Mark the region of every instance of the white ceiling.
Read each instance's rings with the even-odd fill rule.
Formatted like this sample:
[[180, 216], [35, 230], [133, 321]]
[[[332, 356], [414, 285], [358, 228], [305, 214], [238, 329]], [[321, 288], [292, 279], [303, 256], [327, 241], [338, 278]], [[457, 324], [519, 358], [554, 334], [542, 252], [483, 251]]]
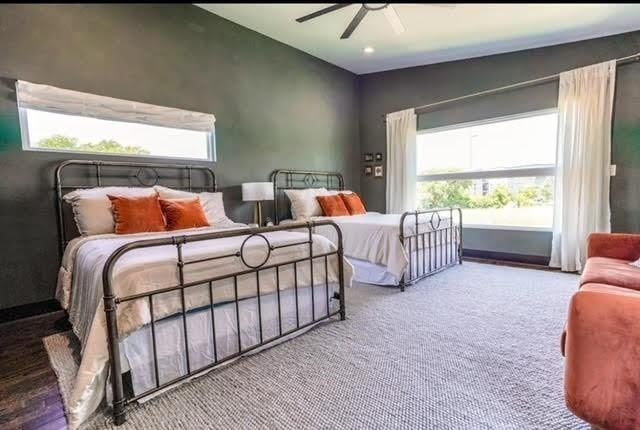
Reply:
[[[393, 4], [406, 29], [405, 33], [395, 34], [382, 12], [369, 12], [349, 39], [340, 41], [340, 36], [361, 5], [355, 4], [303, 23], [297, 23], [295, 19], [332, 4], [197, 4], [202, 8], [336, 65], [359, 74], [501, 53], [588, 39], [640, 29], [640, 4], [457, 4], [455, 8], [424, 4]], [[368, 56], [362, 51], [365, 46], [372, 46], [376, 51]]]

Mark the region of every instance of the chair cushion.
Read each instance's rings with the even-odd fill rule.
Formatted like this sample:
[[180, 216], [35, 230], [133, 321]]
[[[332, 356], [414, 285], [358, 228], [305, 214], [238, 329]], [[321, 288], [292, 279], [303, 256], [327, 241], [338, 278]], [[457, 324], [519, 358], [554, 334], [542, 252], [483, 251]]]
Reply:
[[636, 290], [640, 290], [640, 269], [631, 265], [630, 261], [603, 257], [593, 257], [588, 259], [581, 277], [581, 285], [592, 283], [607, 284]]

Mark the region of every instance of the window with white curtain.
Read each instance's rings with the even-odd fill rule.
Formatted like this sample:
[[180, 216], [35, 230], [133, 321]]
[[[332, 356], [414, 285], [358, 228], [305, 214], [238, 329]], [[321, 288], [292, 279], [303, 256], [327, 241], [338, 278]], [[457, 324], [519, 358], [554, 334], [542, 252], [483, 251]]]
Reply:
[[18, 80], [16, 87], [23, 146], [25, 150], [66, 152], [73, 153], [101, 153], [115, 155], [154, 157], [176, 159], [191, 159], [215, 161], [215, 115], [117, 99], [26, 82]]
[[557, 111], [553, 109], [499, 118], [420, 131], [417, 138], [417, 202], [420, 209], [455, 206], [463, 208], [465, 226], [498, 227], [514, 229], [550, 229], [553, 221], [553, 201], [557, 132]]

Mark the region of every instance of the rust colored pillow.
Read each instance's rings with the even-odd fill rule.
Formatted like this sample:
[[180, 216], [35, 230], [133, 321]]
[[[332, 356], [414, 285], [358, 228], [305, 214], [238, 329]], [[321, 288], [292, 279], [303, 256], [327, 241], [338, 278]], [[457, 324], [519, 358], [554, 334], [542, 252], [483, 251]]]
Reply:
[[359, 196], [355, 193], [346, 194], [341, 192], [339, 195], [342, 199], [347, 209], [351, 215], [355, 215], [366, 214], [366, 210]]
[[115, 230], [116, 234], [124, 234], [166, 231], [164, 219], [157, 194], [149, 197], [127, 197], [107, 195], [111, 202], [115, 225]]
[[325, 196], [315, 196], [318, 202], [322, 209], [324, 216], [346, 216], [350, 215], [350, 214], [342, 199], [339, 195], [327, 195]]
[[171, 200], [160, 199], [161, 208], [166, 220], [167, 230], [176, 230], [210, 226], [199, 198], [194, 199], [169, 199]]

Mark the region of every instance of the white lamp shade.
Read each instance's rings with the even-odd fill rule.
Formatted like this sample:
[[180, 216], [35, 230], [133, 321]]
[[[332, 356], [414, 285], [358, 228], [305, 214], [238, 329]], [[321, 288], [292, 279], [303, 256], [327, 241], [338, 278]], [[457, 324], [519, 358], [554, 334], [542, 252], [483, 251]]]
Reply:
[[274, 199], [273, 186], [272, 182], [254, 182], [250, 183], [242, 183], [242, 197], [243, 201], [257, 201], [272, 200]]

